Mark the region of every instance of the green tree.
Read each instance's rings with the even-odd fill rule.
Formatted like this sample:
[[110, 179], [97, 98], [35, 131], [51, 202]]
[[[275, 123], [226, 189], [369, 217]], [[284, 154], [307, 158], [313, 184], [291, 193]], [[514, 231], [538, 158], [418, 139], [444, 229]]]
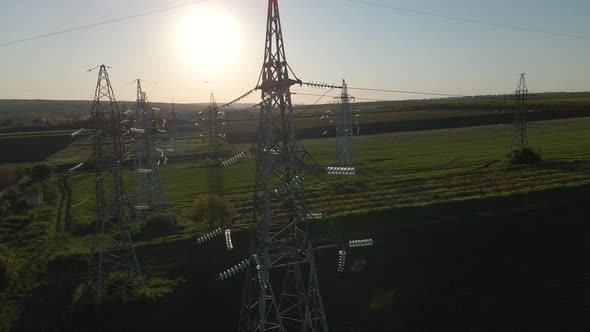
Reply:
[[187, 212], [188, 218], [195, 223], [208, 223], [210, 230], [223, 223], [230, 220], [234, 216], [235, 212], [232, 206], [220, 196], [216, 195], [200, 195], [193, 203]]

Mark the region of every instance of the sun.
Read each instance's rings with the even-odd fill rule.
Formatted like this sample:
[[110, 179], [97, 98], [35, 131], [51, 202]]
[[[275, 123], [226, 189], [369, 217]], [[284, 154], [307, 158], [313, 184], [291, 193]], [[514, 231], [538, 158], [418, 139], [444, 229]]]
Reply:
[[176, 30], [176, 41], [178, 52], [185, 61], [198, 69], [211, 69], [225, 66], [234, 62], [238, 56], [240, 38], [239, 37], [239, 29], [232, 17], [221, 11], [214, 9], [201, 9], [189, 11], [179, 23]]

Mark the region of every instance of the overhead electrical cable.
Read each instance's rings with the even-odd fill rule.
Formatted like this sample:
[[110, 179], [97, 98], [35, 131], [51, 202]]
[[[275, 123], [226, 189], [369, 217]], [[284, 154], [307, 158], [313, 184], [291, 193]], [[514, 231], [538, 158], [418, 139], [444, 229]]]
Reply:
[[[319, 97], [315, 102], [304, 110], [298, 113], [297, 115], [299, 116], [307, 112], [313, 108], [324, 98], [325, 98], [328, 93], [332, 91], [332, 89], [328, 89], [323, 95], [313, 95]], [[291, 93], [295, 95], [299, 93]], [[304, 95], [303, 93], [302, 95]]]
[[67, 29], [44, 34], [42, 34], [26, 38], [0, 43], [0, 47], [11, 45], [24, 42], [48, 37], [86, 29], [132, 19], [155, 14], [195, 5], [208, 1], [209, 0], [202, 0], [190, 2], [183, 4], [159, 9], [129, 16], [118, 18], [77, 27]]
[[398, 93], [403, 94], [428, 95], [432, 96], [453, 97], [469, 97], [466, 95], [454, 94], [438, 93], [434, 92], [412, 91], [398, 90], [380, 89], [372, 88], [352, 87], [348, 87], [349, 90], [369, 91], [378, 92]]
[[[446, 97], [470, 97], [466, 95], [456, 94], [440, 93], [436, 92], [414, 91], [403, 90], [381, 89], [374, 88], [354, 87], [346, 87], [350, 90], [366, 91], [379, 92], [384, 92], [405, 94], [426, 95]], [[342, 89], [342, 87], [335, 85], [326, 83], [318, 82], [303, 82], [302, 85], [308, 86], [312, 88], [324, 89], [328, 88], [333, 89]]]
[[[306, 96], [319, 97], [338, 98], [340, 98], [340, 96], [332, 95], [327, 95], [313, 94], [297, 92], [294, 92], [291, 94], [296, 95]], [[393, 101], [395, 100], [390, 100], [378, 99], [370, 98], [354, 97], [355, 100], [376, 101], [374, 102], [386, 102]]]
[[497, 27], [507, 29], [518, 30], [549, 35], [568, 38], [590, 41], [590, 37], [581, 36], [572, 34], [556, 32], [512, 25], [496, 23], [492, 22], [468, 18], [452, 16], [417, 10], [399, 7], [378, 3], [356, 0], [346, 0], [349, 2], [367, 5], [376, 7], [385, 8], [397, 11], [407, 12], [420, 15], [423, 15], [441, 18], [469, 23]]

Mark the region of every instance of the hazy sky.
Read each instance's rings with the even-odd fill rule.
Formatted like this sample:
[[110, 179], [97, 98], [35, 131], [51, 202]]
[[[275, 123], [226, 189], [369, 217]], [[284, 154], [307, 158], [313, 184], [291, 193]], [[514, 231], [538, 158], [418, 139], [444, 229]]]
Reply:
[[[344, 77], [351, 86], [464, 94], [506, 93], [514, 90], [521, 72], [526, 72], [530, 91], [571, 91], [590, 90], [590, 40], [566, 38], [467, 23], [364, 5], [342, 0], [279, 0], [288, 61], [298, 77], [305, 81], [339, 82]], [[267, 0], [209, 0], [201, 4], [66, 34], [0, 47], [0, 99], [92, 99], [97, 72], [87, 73], [88, 69], [102, 63], [112, 67], [109, 72], [118, 100], [134, 100], [134, 86], [128, 83], [137, 77], [145, 79], [144, 87], [151, 101], [205, 102], [213, 91], [219, 101], [229, 101], [256, 85], [262, 62]], [[590, 37], [590, 0], [495, 0], [369, 0], [378, 3], [447, 15]], [[179, 0], [1, 0], [0, 5], [0, 43], [158, 9], [188, 2]], [[352, 93], [359, 97], [394, 99], [415, 97], [380, 93]], [[323, 93], [319, 90], [294, 87], [293, 91]], [[297, 97], [296, 101], [309, 102], [310, 98]], [[252, 95], [248, 101], [255, 101], [259, 95]]]

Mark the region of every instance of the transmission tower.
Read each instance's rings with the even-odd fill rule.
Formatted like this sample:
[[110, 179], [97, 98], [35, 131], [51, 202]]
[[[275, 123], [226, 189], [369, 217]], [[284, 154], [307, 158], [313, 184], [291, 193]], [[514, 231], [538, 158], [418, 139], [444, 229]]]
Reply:
[[225, 137], [223, 133], [222, 126], [222, 121], [224, 113], [217, 106], [215, 98], [213, 92], [210, 97], [210, 103], [207, 110], [207, 129], [208, 151], [208, 159], [215, 160], [220, 158], [221, 150]]
[[95, 168], [96, 202], [96, 232], [89, 258], [89, 283], [93, 290], [94, 296], [97, 303], [101, 300], [102, 296], [116, 292], [129, 290], [143, 283], [142, 276], [131, 238], [127, 221], [128, 215], [128, 207], [123, 185], [123, 171], [124, 147], [121, 126], [121, 118], [105, 65], [100, 65], [94, 100], [91, 112], [93, 153], [91, 158]]
[[178, 119], [179, 117], [178, 113], [176, 112], [175, 105], [174, 101], [172, 101], [171, 107], [171, 111], [168, 116], [171, 119]]
[[528, 146], [526, 114], [528, 109], [528, 91], [524, 73], [522, 73], [514, 95], [514, 111], [515, 117], [512, 142], [512, 152], [515, 153], [522, 150]]
[[217, 106], [213, 92], [210, 98], [210, 103], [207, 110], [207, 137], [208, 149], [206, 165], [207, 180], [209, 196], [207, 217], [211, 231], [214, 227], [221, 222], [221, 205], [212, 197], [215, 196], [223, 197], [224, 185], [224, 169], [220, 158], [222, 154], [222, 150], [224, 138], [222, 127], [223, 112]]
[[207, 166], [207, 177], [209, 194], [223, 196], [224, 182], [224, 174], [221, 160], [223, 144], [225, 137], [223, 133], [223, 118], [224, 112], [218, 109], [213, 92], [210, 97], [210, 103], [207, 110], [207, 122], [206, 126], [207, 130], [207, 141], [208, 147], [206, 168]]
[[169, 209], [169, 205], [165, 195], [158, 164], [159, 159], [156, 153], [156, 136], [158, 132], [157, 120], [155, 119], [153, 110], [150, 106], [145, 92], [142, 91], [141, 80], [137, 78], [136, 102], [134, 108], [134, 123], [131, 131], [134, 137], [134, 150], [135, 154], [134, 161], [134, 207], [137, 225], [137, 229], [139, 230], [144, 218], [144, 212], [148, 211], [166, 213]]
[[294, 126], [290, 87], [302, 81], [289, 78], [289, 73], [293, 73], [286, 60], [277, 0], [269, 0], [264, 62], [257, 88], [263, 93], [259, 123], [259, 138], [254, 150], [256, 165], [254, 192], [253, 221], [257, 227], [255, 234], [255, 247], [253, 251], [253, 263], [249, 269], [245, 286], [239, 330], [244, 331], [328, 331], [314, 260], [314, 252], [310, 237], [307, 205], [305, 200], [302, 171], [316, 168], [309, 154], [296, 138]]
[[356, 152], [353, 140], [354, 132], [352, 116], [349, 102], [353, 99], [348, 93], [346, 82], [343, 79], [342, 92], [340, 98], [340, 113], [336, 131], [337, 135], [336, 140], [336, 146], [333, 164], [336, 167], [346, 167], [344, 168], [354, 167], [356, 162]]
[[[256, 163], [252, 217], [252, 251], [250, 257], [220, 274], [218, 279], [225, 280], [243, 271], [247, 272], [244, 288], [239, 326], [239, 332], [286, 331], [329, 331], [322, 301], [314, 258], [316, 251], [339, 247], [338, 272], [344, 272], [347, 248], [367, 247], [373, 244], [373, 239], [354, 240], [345, 242], [311, 237], [311, 222], [317, 218], [322, 218], [321, 213], [310, 213], [305, 199], [304, 182], [304, 172], [322, 170], [296, 138], [290, 88], [293, 84], [302, 84], [286, 62], [278, 5], [278, 0], [269, 0], [264, 62], [256, 90], [261, 90], [262, 100], [259, 120], [258, 141], [250, 149]], [[238, 225], [244, 215], [198, 238], [196, 244], [203, 244], [224, 233], [227, 249], [232, 250], [231, 228]], [[244, 158], [244, 152], [221, 163], [227, 167]], [[247, 92], [233, 102], [251, 93]], [[290, 73], [295, 79], [289, 78]]]

